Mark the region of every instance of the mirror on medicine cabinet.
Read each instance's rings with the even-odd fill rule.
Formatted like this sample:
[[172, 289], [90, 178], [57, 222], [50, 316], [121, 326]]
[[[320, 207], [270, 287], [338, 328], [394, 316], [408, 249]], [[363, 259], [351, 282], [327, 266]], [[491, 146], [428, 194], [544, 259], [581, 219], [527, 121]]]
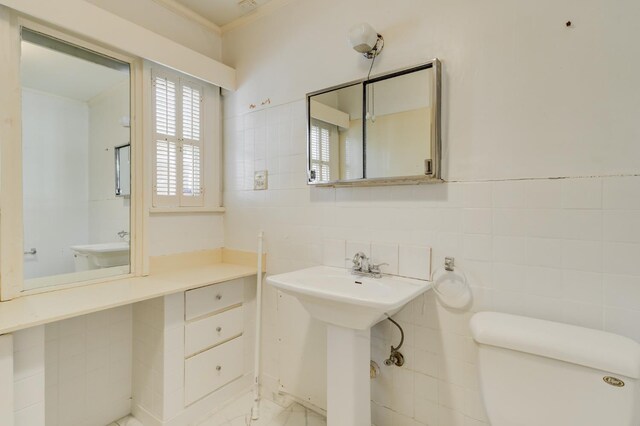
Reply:
[[[24, 258], [24, 291], [45, 287], [126, 274], [130, 271], [129, 239], [130, 221], [130, 198], [121, 196], [129, 192], [130, 172], [129, 168], [130, 132], [128, 121], [130, 114], [130, 71], [129, 64], [22, 27], [21, 55]], [[114, 172], [114, 153], [119, 164]], [[119, 184], [120, 194], [114, 188], [114, 180]]]
[[123, 145], [114, 147], [115, 155], [115, 195], [118, 196], [126, 197], [130, 196], [131, 157], [131, 147], [129, 143]]
[[435, 59], [421, 65], [307, 94], [308, 154], [308, 183], [312, 185], [329, 186], [386, 185], [409, 184], [440, 181], [440, 154], [441, 150], [440, 121], [441, 64]]

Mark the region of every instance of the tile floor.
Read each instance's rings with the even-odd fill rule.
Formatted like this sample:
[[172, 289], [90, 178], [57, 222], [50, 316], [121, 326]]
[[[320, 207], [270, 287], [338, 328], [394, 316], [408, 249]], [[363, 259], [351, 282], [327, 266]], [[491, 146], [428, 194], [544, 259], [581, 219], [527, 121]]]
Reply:
[[143, 426], [141, 422], [138, 421], [138, 420], [131, 416], [127, 416], [112, 423], [106, 426]]
[[[259, 419], [255, 421], [249, 421], [250, 414], [253, 401], [252, 394], [245, 394], [202, 421], [198, 426], [326, 426], [326, 419], [322, 416], [298, 404], [294, 403], [285, 408], [265, 399], [261, 401], [260, 409], [261, 414]], [[128, 416], [113, 423], [107, 426], [144, 426], [139, 421], [132, 417]]]
[[256, 421], [250, 421], [250, 415], [252, 404], [252, 396], [248, 394], [239, 398], [226, 406], [220, 411], [201, 422], [198, 426], [326, 426], [326, 419], [322, 416], [298, 404], [293, 403], [288, 407], [284, 408], [268, 400], [262, 399], [260, 407], [260, 418]]

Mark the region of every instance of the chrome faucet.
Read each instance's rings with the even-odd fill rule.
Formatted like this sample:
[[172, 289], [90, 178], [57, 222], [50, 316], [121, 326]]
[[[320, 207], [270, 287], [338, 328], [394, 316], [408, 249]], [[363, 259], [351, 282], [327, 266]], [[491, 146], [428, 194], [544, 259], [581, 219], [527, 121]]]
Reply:
[[380, 278], [382, 275], [380, 267], [384, 265], [389, 265], [386, 263], [376, 264], [372, 264], [367, 256], [363, 252], [359, 252], [354, 255], [355, 256], [351, 259], [353, 264], [351, 270], [352, 274], [356, 275], [365, 276], [376, 278]]

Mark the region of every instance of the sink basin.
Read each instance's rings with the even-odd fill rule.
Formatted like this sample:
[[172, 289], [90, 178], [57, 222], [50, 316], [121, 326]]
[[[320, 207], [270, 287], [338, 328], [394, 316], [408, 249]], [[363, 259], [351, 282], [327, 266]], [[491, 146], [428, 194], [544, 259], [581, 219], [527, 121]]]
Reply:
[[129, 263], [129, 242], [113, 242], [111, 243], [106, 243], [83, 245], [76, 245], [70, 247], [74, 252], [76, 267], [76, 271], [80, 271], [105, 268], [128, 265]]
[[386, 276], [379, 278], [373, 278], [354, 275], [347, 269], [319, 266], [267, 277], [267, 282], [281, 291], [297, 298], [311, 316], [327, 324], [327, 426], [371, 426], [370, 379], [370, 328], [376, 323], [397, 312], [410, 301], [432, 287], [430, 282], [398, 277]]
[[391, 276], [384, 276], [380, 278], [373, 278], [354, 275], [347, 269], [323, 266], [319, 266], [268, 277], [267, 281], [279, 290], [296, 297], [313, 317], [324, 322], [348, 328], [363, 330], [369, 329], [378, 322], [396, 313], [410, 301], [430, 288], [430, 282]]

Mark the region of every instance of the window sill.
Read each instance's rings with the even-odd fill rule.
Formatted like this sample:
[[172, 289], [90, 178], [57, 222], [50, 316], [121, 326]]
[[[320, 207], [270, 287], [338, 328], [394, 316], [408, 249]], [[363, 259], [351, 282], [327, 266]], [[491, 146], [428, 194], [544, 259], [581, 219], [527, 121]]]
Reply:
[[149, 209], [149, 214], [189, 214], [197, 213], [214, 214], [222, 214], [227, 210], [223, 207], [216, 207], [212, 208], [208, 207], [154, 207]]

